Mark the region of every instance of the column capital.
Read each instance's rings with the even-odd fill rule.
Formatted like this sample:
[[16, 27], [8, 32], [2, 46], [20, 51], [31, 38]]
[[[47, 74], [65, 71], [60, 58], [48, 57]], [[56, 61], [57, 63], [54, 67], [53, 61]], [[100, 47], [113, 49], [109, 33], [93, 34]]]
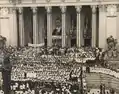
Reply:
[[47, 12], [47, 13], [51, 13], [52, 11], [52, 7], [50, 6], [46, 6], [45, 8]]
[[117, 16], [117, 10], [118, 12], [117, 5], [115, 4], [109, 4], [111, 5], [107, 5], [106, 8], [107, 16], [108, 16], [112, 17]]
[[91, 6], [92, 10], [92, 13], [95, 14], [97, 9], [97, 5], [93, 5]]
[[12, 8], [8, 8], [10, 9], [10, 13], [16, 13], [17, 8], [11, 7]]
[[37, 9], [39, 8], [36, 7], [31, 7], [33, 14], [36, 14], [37, 13]]
[[60, 6], [61, 11], [62, 13], [66, 13], [66, 8], [68, 7], [64, 6]]
[[75, 6], [77, 14], [78, 13], [80, 13], [81, 12], [82, 6]]
[[99, 5], [98, 7], [100, 12], [105, 12], [106, 10], [106, 5]]
[[23, 12], [23, 7], [19, 7], [18, 10], [19, 14], [22, 14]]
[[16, 8], [12, 8], [13, 13], [16, 13], [17, 8], [16, 10]]
[[107, 4], [105, 5], [106, 7], [110, 6], [114, 6], [118, 7], [119, 5], [119, 4]]
[[9, 14], [9, 8], [5, 7], [1, 7], [0, 10], [0, 15], [3, 15], [1, 16]]
[[104, 5], [106, 6], [106, 10], [108, 10], [108, 8], [111, 9], [112, 9], [112, 8], [117, 10], [118, 6], [117, 4], [106, 4], [108, 5]]

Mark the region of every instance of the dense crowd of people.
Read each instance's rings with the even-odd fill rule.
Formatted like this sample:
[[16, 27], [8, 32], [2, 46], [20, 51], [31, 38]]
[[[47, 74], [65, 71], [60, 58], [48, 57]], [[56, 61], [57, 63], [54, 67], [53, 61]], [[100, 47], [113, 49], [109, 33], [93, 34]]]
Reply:
[[54, 80], [64, 82], [69, 79], [69, 77], [71, 70], [74, 70], [75, 74], [76, 73], [77, 76], [79, 72], [79, 76], [80, 74], [80, 67], [76, 66], [78, 67], [75, 67], [75, 71], [73, 68], [73, 65], [71, 68], [71, 65], [62, 64], [58, 65], [60, 64], [50, 63], [37, 63], [39, 62], [34, 63], [32, 62], [28, 64], [17, 64], [15, 67], [15, 64], [12, 68], [11, 78], [15, 80], [27, 80], [25, 79], [30, 80]]
[[[24, 47], [18, 47], [20, 48], [10, 46], [4, 49], [4, 52], [10, 55], [10, 61], [12, 65], [11, 74], [11, 80], [14, 82], [18, 82], [16, 83], [18, 84], [14, 83], [14, 85], [11, 85], [11, 90], [13, 90], [13, 92], [18, 92], [14, 94], [28, 94], [28, 92], [32, 92], [32, 93], [29, 94], [37, 94], [33, 92], [36, 92], [36, 87], [38, 86], [33, 86], [35, 87], [31, 89], [30, 87], [26, 89], [28, 82], [26, 85], [26, 82], [30, 81], [32, 82], [32, 86], [35, 82], [47, 82], [49, 83], [54, 82], [54, 83], [58, 82], [59, 84], [66, 83], [71, 83], [71, 84], [75, 82], [78, 83], [80, 83], [81, 70], [82, 63], [84, 66], [87, 61], [102, 62], [103, 62], [105, 58], [104, 57], [104, 50], [99, 48], [83, 47], [78, 48], [74, 47], [70, 48], [61, 48], [56, 46], [50, 47], [28, 47], [30, 46]], [[52, 93], [57, 91], [54, 90], [56, 89], [50, 91], [50, 92], [46, 90], [44, 92], [46, 93], [38, 93], [39, 94], [61, 94], [59, 93]], [[81, 79], [83, 80], [84, 88], [86, 88], [86, 85], [85, 78]], [[42, 89], [38, 89], [39, 91], [40, 92], [42, 91]], [[85, 71], [85, 68], [83, 68], [83, 71]], [[78, 93], [73, 93], [73, 94], [77, 94]], [[71, 92], [71, 90], [67, 91], [69, 92], [69, 91]], [[79, 90], [80, 89], [76, 90], [79, 91]], [[64, 94], [66, 93], [61, 93]], [[72, 93], [68, 93], [71, 94], [72, 94]], [[19, 87], [19, 91], [18, 89]]]
[[[82, 58], [83, 55], [83, 58], [90, 59], [94, 59], [95, 57], [93, 51], [93, 49], [89, 48], [91, 49], [87, 48], [82, 48], [84, 47], [80, 48], [73, 47], [71, 48], [58, 48], [57, 46], [55, 47], [46, 48], [42, 47], [34, 47], [36, 48], [32, 47], [25, 47], [21, 49], [16, 50], [15, 49], [12, 50], [15, 50], [14, 53], [11, 55], [13, 58], [19, 58], [19, 57], [23, 58], [27, 59], [25, 58], [31, 58], [29, 57], [36, 59], [34, 60], [41, 59], [45, 59], [49, 57], [50, 58], [52, 58], [48, 56], [54, 56], [54, 58], [59, 59], [57, 58], [62, 59], [59, 57], [66, 58], [64, 59], [68, 58], [67, 60], [69, 59], [80, 58], [78, 59]], [[42, 60], [37, 60], [40, 61]], [[51, 62], [53, 62], [52, 60]], [[49, 63], [49, 60], [48, 61]]]
[[32, 82], [28, 81], [26, 82], [18, 82], [12, 83], [11, 87], [12, 93], [12, 94], [16, 93], [14, 94], [78, 94], [80, 91], [79, 84], [75, 83], [65, 83], [51, 82]]
[[[74, 47], [70, 48], [59, 48], [55, 46], [50, 48], [38, 47], [32, 47], [14, 48], [10, 48], [9, 52], [13, 54], [10, 55], [10, 60], [12, 63], [11, 80], [14, 81], [33, 81], [31, 82], [39, 81], [44, 82], [42, 81], [49, 82], [57, 82], [61, 83], [72, 82], [80, 82], [81, 69], [81, 65], [79, 64], [85, 64], [86, 61], [91, 60], [96, 60], [101, 61], [103, 56], [103, 52], [101, 49], [97, 48], [84, 47], [78, 48]], [[84, 84], [84, 88], [86, 88], [86, 82], [84, 81], [83, 84]], [[83, 68], [83, 71], [85, 71], [85, 68]]]
[[38, 80], [36, 79], [45, 80], [54, 80], [64, 82], [69, 79], [70, 72], [71, 74], [72, 72], [74, 76], [74, 73], [76, 77], [79, 77], [80, 73], [80, 63], [83, 63], [90, 59], [90, 60], [94, 60], [95, 58], [95, 56], [92, 49], [87, 48], [79, 48], [81, 49], [73, 48], [63, 48], [59, 49], [53, 48], [48, 49], [42, 48], [37, 47], [39, 48], [27, 47], [29, 48], [23, 48], [19, 50], [14, 50], [14, 53], [12, 54], [10, 59], [12, 63], [12, 73], [11, 78], [15, 80], [21, 79], [23, 80], [27, 78], [27, 80]]
[[[0, 48], [1, 57], [2, 55], [4, 56], [5, 54], [5, 58], [10, 56], [10, 62], [12, 66], [11, 71], [11, 94], [79, 94], [79, 92], [83, 90], [80, 89], [86, 90], [86, 83], [85, 78], [84, 71], [88, 69], [88, 71], [102, 73], [114, 76], [114, 77], [119, 78], [119, 74], [115, 70], [109, 69], [110, 67], [107, 63], [107, 59], [113, 60], [114, 58], [118, 60], [118, 52], [115, 48], [116, 43], [113, 37], [112, 36], [107, 39], [108, 48], [107, 52], [100, 48], [84, 47], [82, 47], [78, 48], [74, 46], [69, 48], [67, 47], [62, 48], [56, 45], [54, 45], [51, 47], [44, 47], [46, 46], [40, 47], [31, 47], [27, 46], [23, 47], [16, 47], [8, 46], [10, 47], [5, 47], [5, 43], [6, 39], [4, 37], [0, 36], [1, 40]], [[115, 93], [110, 93], [109, 90], [105, 91], [106, 90], [100, 91], [101, 89], [99, 90], [91, 90], [84, 94], [113, 94]], [[104, 67], [107, 69], [103, 68], [91, 67], [89, 66], [90, 62], [96, 66], [100, 65]], [[81, 65], [88, 65], [87, 68], [86, 68]], [[0, 94], [4, 93], [1, 89]], [[98, 64], [95, 63], [100, 63]]]
[[[43, 48], [37, 48], [27, 47], [29, 48], [24, 48], [16, 50], [12, 50], [14, 51], [10, 58], [11, 63], [12, 61], [11, 79], [13, 81], [20, 82], [22, 82], [20, 83], [29, 81], [36, 82], [59, 82], [60, 84], [65, 83], [80, 83], [81, 70], [80, 67], [81, 67], [80, 65], [81, 61], [77, 62], [75, 58], [81, 56], [82, 53], [79, 54], [78, 50], [75, 55], [74, 52], [77, 49], [71, 48], [66, 50], [64, 49], [60, 49], [54, 53], [54, 49], [53, 48], [48, 50]], [[36, 90], [28, 89], [24, 91], [16, 90], [13, 85], [11, 88], [11, 89], [15, 89], [14, 92], [16, 91], [21, 92], [24, 94], [29, 91], [36, 92]], [[81, 58], [86, 58], [86, 56], [88, 56], [89, 53], [86, 53], [87, 52], [82, 49], [79, 50], [82, 51], [85, 53], [84, 56]], [[84, 88], [86, 88], [86, 86], [85, 79], [83, 79], [84, 84]], [[50, 94], [61, 94], [59, 93], [52, 93], [55, 91], [51, 91]], [[75, 89], [74, 92], [75, 92], [79, 91], [79, 87], [76, 91]], [[46, 93], [37, 93], [40, 94], [48, 94]], [[93, 56], [94, 58], [93, 53], [90, 53]], [[66, 92], [70, 92], [72, 91], [68, 91]], [[87, 57], [89, 60], [90, 56], [89, 58]], [[74, 62], [73, 64], [71, 63]], [[73, 93], [68, 93], [71, 94]], [[78, 55], [80, 56], [76, 56]], [[45, 92], [47, 92], [46, 90]], [[66, 51], [68, 52], [65, 52]], [[84, 68], [83, 69], [84, 71]]]

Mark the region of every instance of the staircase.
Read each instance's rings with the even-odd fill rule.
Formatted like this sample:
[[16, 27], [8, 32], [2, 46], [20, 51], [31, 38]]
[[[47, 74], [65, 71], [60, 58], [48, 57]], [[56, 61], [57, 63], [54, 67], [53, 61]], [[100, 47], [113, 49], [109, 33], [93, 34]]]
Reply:
[[119, 79], [116, 78], [112, 76], [101, 73], [86, 73], [86, 76], [85, 80], [86, 78], [87, 88], [100, 88], [100, 84], [102, 83], [105, 84], [105, 85], [107, 89], [111, 88], [116, 89], [114, 90], [118, 93], [116, 94], [119, 94]]

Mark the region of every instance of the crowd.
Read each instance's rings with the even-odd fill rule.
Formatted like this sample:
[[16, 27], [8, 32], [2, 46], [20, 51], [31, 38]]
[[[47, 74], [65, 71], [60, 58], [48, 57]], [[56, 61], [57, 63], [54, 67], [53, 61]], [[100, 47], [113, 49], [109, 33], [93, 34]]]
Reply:
[[[82, 61], [80, 60], [82, 57], [83, 55], [83, 58], [87, 60], [90, 59], [94, 60], [95, 58], [95, 56], [93, 52], [93, 49], [86, 48], [82, 48], [84, 47], [78, 49], [78, 48], [75, 47], [71, 48], [64, 48], [52, 47], [48, 48], [50, 47], [46, 48], [36, 47], [37, 48], [31, 47], [25, 47], [23, 48], [19, 50], [20, 49], [13, 51], [15, 52], [11, 55], [13, 59], [14, 58], [18, 58], [21, 57], [23, 59], [30, 58], [30, 57], [36, 60], [36, 61], [40, 61], [45, 60], [47, 59], [48, 63], [49, 61], [48, 57], [52, 59], [53, 58], [56, 59], [55, 61], [59, 59], [59, 60], [62, 59], [62, 60], [67, 59], [66, 61], [70, 59], [70, 60], [75, 59], [79, 60], [78, 62]], [[43, 60], [38, 60], [38, 59], [42, 59]], [[50, 61], [53, 62], [52, 60]]]
[[[80, 63], [82, 62], [77, 62], [75, 58], [80, 57], [81, 57], [81, 54], [84, 53], [84, 55], [82, 55], [82, 58], [86, 58], [87, 57], [88, 59], [92, 57], [93, 59], [94, 57], [93, 52], [88, 49], [89, 53], [86, 52], [86, 49], [79, 49], [79, 53], [77, 50], [76, 52], [76, 49], [72, 48], [66, 50], [64, 49], [58, 49], [60, 50], [59, 52], [55, 51], [57, 53], [52, 53], [54, 52], [54, 49], [50, 49], [47, 51], [47, 49], [43, 48], [37, 48], [27, 47], [29, 48], [24, 48], [16, 50], [17, 49], [12, 50], [14, 51], [11, 56], [10, 59], [11, 63], [12, 61], [11, 79], [12, 81], [17, 82], [24, 82], [31, 81], [32, 83], [35, 82], [59, 82], [60, 84], [65, 83], [82, 83], [80, 82], [81, 70], [80, 66], [81, 67]], [[84, 88], [86, 88], [86, 85], [84, 77], [83, 80]], [[29, 91], [36, 92], [32, 89], [28, 89], [27, 88], [27, 93]], [[15, 89], [14, 92], [17, 91], [13, 86], [12, 85], [11, 89]], [[26, 92], [26, 91], [21, 90], [18, 90], [18, 92]], [[52, 93], [55, 91], [51, 91], [53, 92], [49, 94], [60, 94], [58, 93]], [[37, 93], [40, 94], [48, 94], [46, 93]], [[77, 92], [77, 90], [74, 90], [74, 92]], [[86, 68], [83, 68], [83, 72], [85, 69]], [[88, 55], [88, 54], [92, 54], [92, 55]], [[24, 87], [23, 83], [22, 86]], [[76, 55], [78, 54], [79, 56]], [[51, 51], [53, 50], [53, 52]], [[74, 53], [75, 50], [75, 54]], [[87, 56], [91, 56], [89, 57]], [[24, 94], [26, 93], [23, 93]]]
[[73, 75], [75, 74], [76, 77], [79, 77], [80, 73], [80, 63], [85, 62], [90, 59], [90, 60], [94, 60], [95, 58], [95, 56], [93, 52], [93, 49], [86, 48], [82, 48], [78, 49], [74, 47], [75, 48], [63, 48], [57, 49], [57, 47], [51, 48], [42, 48], [36, 47], [38, 48], [30, 47], [24, 47], [24, 48], [16, 50], [17, 49], [12, 50], [14, 51], [11, 55], [10, 60], [12, 64], [12, 67], [11, 78], [15, 80], [40, 80], [52, 80], [64, 82], [68, 80], [69, 78], [70, 73], [72, 73], [71, 71], [75, 72], [73, 73]]
[[[68, 83], [68, 82], [72, 83], [76, 82], [76, 83], [80, 82], [81, 68], [81, 64], [85, 64], [85, 62], [89, 60], [94, 61], [102, 61], [103, 59], [103, 50], [98, 48], [85, 47], [75, 48], [77, 47], [67, 48], [62, 48], [54, 46], [55, 47], [46, 47], [48, 48], [42, 47], [18, 47], [20, 48], [14, 47], [14, 48], [10, 46], [11, 47], [6, 48], [4, 51], [10, 55], [10, 61], [12, 65], [11, 76], [11, 80], [14, 82], [21, 83], [17, 85], [16, 84], [12, 85], [11, 86], [11, 90], [14, 92], [18, 92], [14, 94], [29, 94], [28, 92], [32, 92], [31, 94], [35, 94], [33, 92], [36, 92], [35, 88], [37, 87], [35, 86], [34, 85], [34, 89], [28, 88], [26, 90], [26, 88], [28, 84], [23, 84], [23, 82], [27, 82], [31, 80], [32, 84], [36, 82], [50, 82], [48, 83], [55, 82], [59, 82], [60, 84], [64, 83]], [[51, 89], [50, 93], [48, 93], [46, 89], [45, 92], [46, 93], [37, 93], [39, 94], [61, 94], [59, 93], [52, 93], [57, 91]], [[84, 86], [85, 84], [84, 88], [86, 88], [86, 84], [84, 80], [84, 84], [83, 82]], [[41, 89], [39, 89], [39, 92], [43, 90]], [[20, 89], [18, 91], [18, 88], [22, 88]], [[85, 70], [84, 68], [83, 72]], [[24, 87], [25, 89], [25, 90], [23, 89]], [[85, 80], [84, 78], [82, 79]], [[66, 93], [61, 93], [64, 94]], [[71, 94], [73, 93], [68, 93]], [[75, 94], [74, 92], [73, 94]]]
[[11, 88], [12, 92], [11, 90], [12, 94], [78, 94], [80, 91], [79, 84], [75, 83], [65, 83], [51, 82], [32, 82], [28, 81], [26, 82], [16, 82], [12, 83]]
[[14, 61], [19, 62], [15, 60], [20, 60], [21, 58], [21, 62], [23, 62], [27, 60], [28, 62], [28, 60], [34, 62], [34, 61], [43, 62], [60, 62], [64, 63], [69, 62], [73, 60], [75, 60], [77, 62], [85, 62], [89, 60], [100, 60], [98, 61], [104, 60], [104, 50], [99, 48], [83, 47], [78, 48], [74, 47], [70, 48], [61, 48], [57, 46], [49, 47], [45, 48], [47, 47], [28, 47], [30, 46], [22, 47], [14, 47], [10, 46], [3, 49], [4, 53], [9, 54], [11, 59], [10, 58], [11, 62], [16, 62]]
[[[17, 66], [13, 66], [12, 69], [12, 71], [11, 78], [15, 80], [15, 79], [18, 80], [18, 79], [21, 80], [42, 80], [40, 81], [44, 80], [48, 81], [46, 80], [54, 80], [63, 82], [69, 79], [69, 75], [71, 70], [71, 66], [66, 65], [68, 66], [65, 65], [65, 64], [62, 65], [61, 63], [60, 65], [52, 63], [43, 63], [33, 62], [35, 63], [31, 62], [31, 64], [29, 61], [29, 64], [17, 64]], [[77, 68], [77, 71], [81, 69]]]
[[[86, 86], [85, 77], [83, 73], [85, 70], [85, 68], [81, 68], [83, 63], [84, 64], [88, 64], [90, 63], [86, 61], [93, 61], [102, 64], [102, 66], [107, 67], [106, 63], [104, 61], [108, 59], [106, 58], [112, 57], [112, 56], [109, 52], [106, 56], [105, 53], [108, 53], [103, 50], [104, 49], [98, 48], [86, 47], [82, 47], [78, 48], [74, 46], [69, 48], [67, 47], [62, 48], [55, 45], [51, 46], [53, 47], [44, 47], [46, 46], [40, 47], [31, 47], [27, 46], [23, 47], [11, 47], [13, 46], [6, 47], [2, 47], [2, 52], [6, 53], [4, 54], [10, 56], [10, 61], [12, 66], [11, 73], [11, 89], [12, 93], [10, 94], [78, 94], [81, 88], [80, 86], [81, 82], [81, 78], [82, 76], [83, 87], [86, 91]], [[89, 67], [90, 72], [99, 72], [114, 76], [119, 79], [119, 73], [110, 69], [100, 68]], [[100, 94], [100, 91], [92, 92], [91, 91], [86, 94]], [[113, 56], [116, 57], [117, 57], [116, 51], [113, 51]], [[110, 94], [108, 91], [104, 94]]]

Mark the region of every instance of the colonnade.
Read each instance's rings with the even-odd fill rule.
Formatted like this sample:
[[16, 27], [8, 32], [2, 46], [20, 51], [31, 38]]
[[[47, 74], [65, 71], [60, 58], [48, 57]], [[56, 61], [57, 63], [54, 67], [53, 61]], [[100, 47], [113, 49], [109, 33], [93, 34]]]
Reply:
[[[53, 20], [52, 15], [52, 6], [47, 6], [45, 7], [47, 14], [47, 46], [52, 46], [52, 18]], [[76, 26], [77, 27], [76, 30], [76, 43], [77, 47], [80, 47], [81, 45], [81, 19], [80, 15], [82, 7], [83, 6], [75, 6], [76, 11], [77, 15]], [[66, 44], [66, 16], [67, 6], [59, 6], [59, 7], [61, 10], [61, 17], [62, 25], [61, 23], [62, 27], [62, 47], [68, 46]], [[31, 10], [32, 8], [33, 16], [33, 44], [38, 44], [38, 20], [37, 22], [38, 18], [37, 14], [38, 12], [38, 7], [32, 7]], [[24, 31], [23, 10], [24, 8], [22, 7], [20, 8], [18, 8], [19, 13], [18, 17], [19, 15], [19, 36], [20, 46], [24, 46], [24, 40], [25, 38]], [[91, 38], [92, 42], [91, 43], [94, 48], [96, 45], [96, 14], [97, 6], [93, 5], [94, 6], [90, 6], [92, 10], [92, 40]]]

